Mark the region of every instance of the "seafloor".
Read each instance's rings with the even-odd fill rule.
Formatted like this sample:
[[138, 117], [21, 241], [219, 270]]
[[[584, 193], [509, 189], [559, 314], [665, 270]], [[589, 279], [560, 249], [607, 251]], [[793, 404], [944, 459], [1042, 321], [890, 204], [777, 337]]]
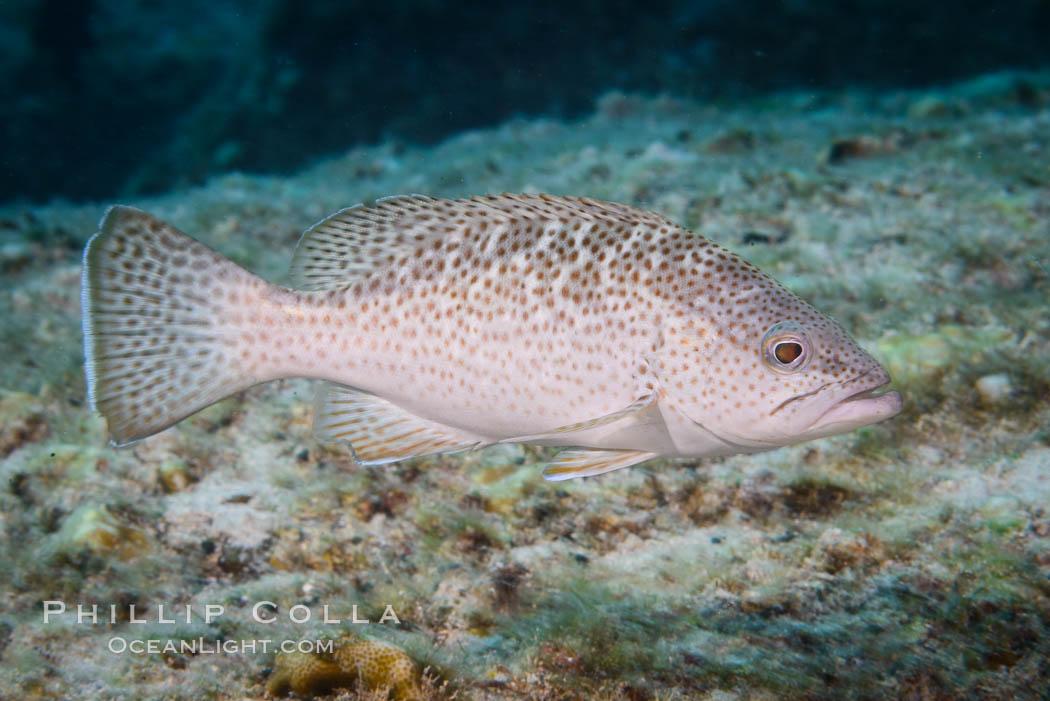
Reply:
[[[739, 252], [844, 325], [889, 368], [906, 401], [903, 414], [881, 425], [757, 456], [654, 463], [583, 481], [546, 483], [538, 473], [545, 451], [512, 446], [375, 468], [355, 467], [345, 447], [320, 445], [310, 434], [311, 383], [294, 379], [254, 388], [128, 449], [107, 448], [104, 422], [86, 408], [80, 343], [79, 252], [107, 204], [6, 207], [1, 211], [0, 454], [0, 698], [246, 699], [289, 690], [321, 691], [338, 677], [337, 659], [213, 650], [225, 641], [371, 638], [392, 643], [429, 671], [429, 681], [395, 687], [396, 696], [510, 699], [1050, 698], [1050, 74], [1001, 74], [923, 93], [790, 94], [740, 106], [610, 94], [580, 123], [525, 120], [464, 134], [426, 151], [396, 143], [356, 149], [289, 178], [227, 175], [200, 188], [135, 202], [274, 281], [283, 280], [299, 231], [338, 207], [391, 194], [463, 195], [505, 191], [587, 195], [651, 208]], [[112, 653], [113, 640], [205, 643], [194, 653]], [[100, 623], [76, 622], [75, 605], [100, 605]], [[253, 621], [251, 608], [261, 600], [278, 621], [270, 625]], [[378, 698], [373, 679], [358, 674], [354, 693]], [[64, 601], [69, 610], [44, 622], [44, 601]], [[307, 624], [288, 619], [296, 603], [314, 612]], [[208, 604], [225, 606], [223, 616], [203, 621]], [[401, 623], [377, 621], [389, 604]], [[354, 604], [369, 624], [350, 624]], [[321, 621], [323, 605], [340, 624]]]

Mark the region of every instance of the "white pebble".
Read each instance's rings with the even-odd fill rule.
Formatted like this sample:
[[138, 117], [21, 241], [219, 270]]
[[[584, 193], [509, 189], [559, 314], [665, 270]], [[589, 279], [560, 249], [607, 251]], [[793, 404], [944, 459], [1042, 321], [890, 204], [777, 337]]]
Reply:
[[1012, 389], [1009, 376], [1005, 374], [995, 374], [982, 377], [976, 382], [976, 388], [983, 403], [990, 405], [999, 404], [1008, 400]]

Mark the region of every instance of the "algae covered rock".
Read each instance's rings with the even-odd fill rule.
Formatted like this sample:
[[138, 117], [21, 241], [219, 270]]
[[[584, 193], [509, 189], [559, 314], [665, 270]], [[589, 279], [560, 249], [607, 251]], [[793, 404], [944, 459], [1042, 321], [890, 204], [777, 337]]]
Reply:
[[84, 550], [100, 555], [112, 555], [121, 559], [130, 559], [146, 552], [150, 545], [150, 539], [142, 529], [124, 519], [104, 504], [93, 504], [89, 503], [79, 507], [65, 518], [59, 531], [53, 538], [51, 545], [56, 553], [68, 555]]
[[41, 441], [50, 435], [50, 429], [39, 400], [31, 395], [19, 392], [0, 392], [0, 458], [7, 456], [25, 444]]
[[1012, 336], [1009, 331], [993, 328], [971, 328], [950, 324], [942, 324], [934, 332], [916, 335], [900, 334], [890, 335], [880, 340], [877, 345], [878, 355], [896, 381], [901, 384], [925, 378], [936, 377], [948, 367], [955, 364], [978, 362], [982, 355], [993, 351], [1009, 341]]

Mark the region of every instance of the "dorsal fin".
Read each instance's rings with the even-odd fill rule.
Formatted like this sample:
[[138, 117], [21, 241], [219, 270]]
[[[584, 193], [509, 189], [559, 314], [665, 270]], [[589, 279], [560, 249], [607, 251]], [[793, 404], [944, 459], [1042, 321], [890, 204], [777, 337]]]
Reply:
[[342, 289], [351, 285], [354, 281], [367, 275], [385, 262], [391, 262], [411, 252], [420, 242], [416, 237], [422, 231], [413, 231], [413, 223], [426, 225], [426, 216], [412, 217], [414, 213], [425, 212], [426, 206], [435, 200], [421, 195], [385, 198], [371, 207], [360, 204], [340, 210], [308, 228], [298, 242], [291, 265], [291, 284], [294, 288], [306, 290]]
[[531, 195], [504, 194], [500, 195], [490, 195], [472, 198], [467, 201], [482, 204], [489, 209], [499, 211], [515, 217], [554, 219], [580, 219], [588, 221], [602, 220], [625, 224], [643, 223], [655, 225], [659, 227], [681, 228], [661, 215], [625, 204], [598, 200], [582, 197], [566, 197], [543, 194]]
[[307, 229], [298, 243], [291, 266], [292, 287], [306, 290], [344, 289], [381, 267], [393, 264], [434, 240], [464, 231], [483, 222], [489, 235], [497, 233], [511, 220], [612, 220], [628, 224], [644, 222], [652, 225], [675, 227], [672, 223], [656, 214], [625, 205], [580, 198], [570, 198], [545, 195], [519, 195], [503, 194], [453, 200], [432, 198], [419, 195], [389, 197], [378, 201], [374, 206], [357, 205], [339, 211]]

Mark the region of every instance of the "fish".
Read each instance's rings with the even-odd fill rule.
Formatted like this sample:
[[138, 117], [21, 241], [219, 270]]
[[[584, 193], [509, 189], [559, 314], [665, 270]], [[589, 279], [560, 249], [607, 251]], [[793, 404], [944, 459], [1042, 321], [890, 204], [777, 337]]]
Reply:
[[152, 215], [128, 206], [111, 206], [85, 248], [82, 272], [83, 339], [89, 405], [105, 418], [112, 445], [126, 445], [164, 430], [208, 405], [260, 383], [291, 377], [321, 379], [313, 409], [314, 433], [321, 442], [348, 442], [357, 463], [371, 465], [510, 442], [561, 447], [542, 472], [551, 481], [597, 475], [658, 458], [699, 458], [761, 452], [844, 432], [890, 418], [902, 409], [901, 393], [885, 389], [891, 376], [836, 323], [731, 251], [654, 213], [623, 204], [576, 197], [501, 194], [457, 199], [402, 195], [340, 210], [305, 230], [294, 251], [288, 287], [269, 282]]

